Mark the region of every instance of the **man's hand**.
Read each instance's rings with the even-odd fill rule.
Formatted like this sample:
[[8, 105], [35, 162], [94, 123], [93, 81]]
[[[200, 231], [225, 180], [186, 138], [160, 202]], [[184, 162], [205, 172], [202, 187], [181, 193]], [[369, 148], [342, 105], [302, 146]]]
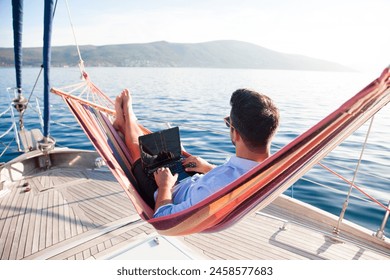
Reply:
[[156, 183], [158, 187], [158, 194], [156, 199], [155, 210], [156, 210], [161, 206], [172, 203], [172, 189], [176, 182], [178, 177], [178, 174], [172, 175], [171, 171], [167, 168], [163, 167], [164, 168], [160, 168], [154, 172], [154, 176]]
[[211, 164], [205, 160], [198, 156], [189, 156], [182, 161], [183, 166], [185, 167], [185, 171], [188, 172], [192, 172], [201, 173], [203, 174], [208, 172], [217, 166]]
[[163, 189], [167, 189], [171, 190], [175, 184], [177, 180], [178, 176], [178, 174], [172, 175], [172, 174], [169, 168], [164, 167], [157, 169], [154, 173], [154, 177], [159, 190]]

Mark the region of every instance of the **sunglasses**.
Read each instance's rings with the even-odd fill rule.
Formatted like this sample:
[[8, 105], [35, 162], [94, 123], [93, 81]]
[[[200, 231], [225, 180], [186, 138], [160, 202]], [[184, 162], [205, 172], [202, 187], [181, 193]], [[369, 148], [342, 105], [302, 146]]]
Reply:
[[228, 116], [224, 118], [225, 123], [228, 128], [230, 128], [235, 129], [233, 125], [232, 126], [230, 116]]

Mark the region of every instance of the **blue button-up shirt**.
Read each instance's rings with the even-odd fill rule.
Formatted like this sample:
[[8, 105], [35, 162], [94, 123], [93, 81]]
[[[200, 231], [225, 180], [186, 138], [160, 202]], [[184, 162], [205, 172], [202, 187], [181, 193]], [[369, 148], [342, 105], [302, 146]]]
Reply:
[[[196, 204], [224, 187], [247, 172], [258, 164], [257, 162], [235, 156], [232, 156], [226, 163], [213, 169], [205, 174], [196, 174], [185, 179], [175, 186], [174, 186], [171, 204], [166, 204], [158, 208], [153, 217], [159, 217], [179, 212], [188, 208]], [[155, 194], [155, 198], [157, 195], [158, 189]]]

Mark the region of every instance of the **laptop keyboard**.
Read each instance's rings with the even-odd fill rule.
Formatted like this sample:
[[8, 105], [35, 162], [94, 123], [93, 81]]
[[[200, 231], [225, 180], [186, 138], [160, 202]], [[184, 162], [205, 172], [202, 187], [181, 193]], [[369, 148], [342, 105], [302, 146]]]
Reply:
[[167, 166], [170, 170], [172, 174], [185, 172], [184, 169], [184, 168], [181, 162], [179, 161], [171, 163]]
[[[177, 181], [179, 182], [184, 179], [188, 177], [194, 175], [186, 172], [181, 160], [178, 160], [165, 165], [163, 166], [169, 168], [172, 174], [179, 174], [178, 179]], [[148, 176], [153, 176], [153, 172], [157, 169], [153, 169], [155, 170], [144, 171], [147, 172]]]
[[179, 182], [184, 179], [190, 176], [190, 174], [189, 174], [185, 171], [184, 166], [183, 166], [181, 161], [176, 161], [166, 166], [167, 167], [168, 167], [173, 175], [175, 174], [179, 174], [178, 179], [177, 181]]

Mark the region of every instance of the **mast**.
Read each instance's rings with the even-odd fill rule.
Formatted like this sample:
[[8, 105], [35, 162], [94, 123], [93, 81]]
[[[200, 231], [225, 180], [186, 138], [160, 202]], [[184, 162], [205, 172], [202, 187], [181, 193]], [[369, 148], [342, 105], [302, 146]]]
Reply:
[[27, 99], [23, 96], [22, 83], [22, 63], [23, 59], [22, 42], [23, 20], [23, 0], [12, 0], [13, 29], [14, 49], [14, 60], [16, 75], [16, 80], [15, 97], [13, 100], [13, 104], [16, 109], [19, 113], [19, 126], [22, 131], [24, 127], [23, 116], [24, 111], [27, 107]]
[[44, 79], [44, 129], [43, 134], [45, 138], [48, 138], [50, 133], [49, 121], [50, 117], [49, 99], [50, 83], [50, 75], [51, 53], [51, 36], [52, 30], [53, 8], [53, 0], [45, 0], [44, 11], [44, 20], [43, 53]]
[[22, 40], [23, 18], [23, 0], [12, 0], [13, 25], [14, 35], [14, 56], [16, 76], [16, 86], [18, 94], [22, 94]]

